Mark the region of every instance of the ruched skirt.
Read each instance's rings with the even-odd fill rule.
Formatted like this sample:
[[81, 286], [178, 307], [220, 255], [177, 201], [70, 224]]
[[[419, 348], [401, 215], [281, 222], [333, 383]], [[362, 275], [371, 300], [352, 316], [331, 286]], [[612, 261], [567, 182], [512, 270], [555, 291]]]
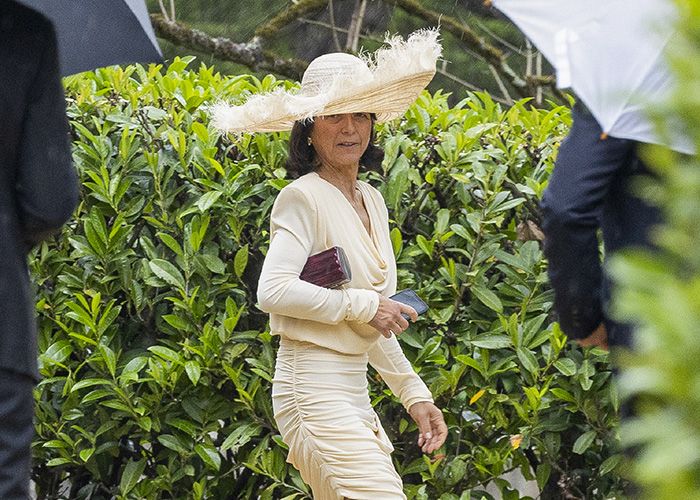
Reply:
[[299, 470], [304, 481], [311, 486], [315, 500], [364, 499], [382, 500], [405, 499], [401, 481], [391, 461], [392, 446], [369, 400], [367, 377], [367, 354], [347, 355], [312, 344], [282, 338], [278, 352], [272, 391], [274, 415], [283, 440], [289, 447], [288, 462]]

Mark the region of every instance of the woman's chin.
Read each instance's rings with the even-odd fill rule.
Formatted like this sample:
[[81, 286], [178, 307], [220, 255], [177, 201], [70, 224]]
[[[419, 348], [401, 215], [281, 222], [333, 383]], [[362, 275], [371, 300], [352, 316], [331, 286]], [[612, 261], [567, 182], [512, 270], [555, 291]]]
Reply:
[[358, 151], [352, 151], [348, 150], [350, 151], [340, 152], [335, 155], [334, 161], [338, 164], [343, 165], [358, 165], [362, 156], [362, 153]]

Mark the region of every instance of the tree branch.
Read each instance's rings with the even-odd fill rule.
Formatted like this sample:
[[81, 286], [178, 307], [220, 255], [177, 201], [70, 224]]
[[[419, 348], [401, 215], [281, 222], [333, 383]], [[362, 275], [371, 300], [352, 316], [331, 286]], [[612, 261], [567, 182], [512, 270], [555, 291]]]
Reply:
[[158, 0], [160, 9], [162, 14], [167, 21], [170, 21], [170, 18], [166, 9], [163, 3], [163, 0]]
[[491, 64], [499, 75], [513, 86], [521, 97], [527, 97], [533, 95], [528, 86], [528, 82], [516, 73], [507, 63], [504, 53], [499, 49], [487, 43], [484, 39], [471, 29], [462, 25], [454, 18], [423, 7], [419, 0], [384, 0], [399, 7], [408, 13], [422, 19], [451, 33]]
[[513, 100], [508, 91], [496, 69], [493, 65], [489, 64], [489, 68], [496, 82], [508, 105], [512, 105], [514, 101]]
[[348, 29], [348, 35], [346, 41], [346, 50], [356, 53], [358, 49], [359, 40], [360, 36], [360, 32], [364, 18], [367, 0], [356, 0], [356, 4], [352, 16], [350, 25]]
[[179, 22], [169, 21], [163, 16], [158, 14], [151, 14], [150, 18], [155, 31], [158, 36], [175, 44], [191, 49], [208, 53], [221, 60], [231, 61], [248, 67], [256, 71], [270, 71], [285, 77], [298, 80], [301, 76], [308, 63], [297, 59], [286, 59], [280, 58], [268, 51], [263, 50], [257, 38], [247, 43], [237, 43], [230, 39], [221, 37], [214, 38], [205, 33], [187, 26]]
[[[536, 57], [535, 66], [536, 76], [541, 78], [542, 74], [542, 54], [538, 50]], [[542, 87], [538, 85], [536, 89], [536, 102], [538, 106], [542, 104], [542, 95], [543, 97]]]
[[[467, 89], [473, 91], [479, 92], [485, 90], [481, 87], [479, 87], [464, 80], [446, 70], [446, 66], [447, 65], [443, 64], [437, 67], [437, 73], [438, 73], [463, 86]], [[509, 105], [512, 104], [512, 99], [509, 101], [502, 97], [495, 95], [491, 95], [492, 99], [495, 101], [505, 105]]]
[[335, 47], [337, 52], [341, 52], [341, 46], [337, 34], [337, 28], [335, 23], [334, 8], [333, 0], [329, 0], [329, 17], [332, 37], [334, 42]]
[[328, 0], [299, 0], [298, 2], [277, 15], [267, 23], [261, 26], [256, 30], [255, 35], [264, 39], [271, 38], [278, 31], [300, 17], [314, 11], [319, 11], [328, 6]]
[[[299, 18], [299, 22], [312, 25], [321, 27], [336, 31], [338, 33], [347, 35], [349, 33], [348, 29], [326, 22], [308, 18], [304, 17]], [[369, 37], [364, 37], [375, 41], [381, 44], [383, 40], [375, 37]], [[342, 48], [339, 43], [338, 47], [338, 51], [342, 51]]]
[[[496, 41], [503, 46], [507, 47], [510, 51], [519, 55], [523, 56], [525, 55], [522, 50], [509, 42], [504, 38], [500, 36], [492, 30], [488, 28], [488, 26], [479, 20], [474, 18], [473, 22], [483, 31]], [[468, 24], [464, 18], [460, 14], [459, 19], [464, 26]]]

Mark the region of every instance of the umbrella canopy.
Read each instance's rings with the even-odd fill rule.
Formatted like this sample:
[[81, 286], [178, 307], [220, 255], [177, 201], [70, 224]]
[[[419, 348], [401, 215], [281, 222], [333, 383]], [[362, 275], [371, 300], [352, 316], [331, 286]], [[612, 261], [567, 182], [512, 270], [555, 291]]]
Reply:
[[675, 35], [674, 23], [677, 15], [673, 2], [666, 0], [591, 0], [584, 2], [580, 0], [493, 0], [493, 4], [513, 21], [547, 58], [556, 70], [558, 87], [571, 87], [598, 121], [604, 131], [610, 136], [666, 145], [681, 152], [693, 153], [693, 146], [682, 133], [673, 133], [666, 137], [659, 137], [653, 124], [648, 118], [644, 108], [647, 103], [665, 101], [674, 85], [672, 74], [665, 63], [664, 51]]
[[162, 55], [152, 28], [144, 0], [16, 0], [20, 3], [41, 13], [51, 20], [57, 35], [61, 73], [65, 76], [109, 65], [156, 61], [162, 60]]

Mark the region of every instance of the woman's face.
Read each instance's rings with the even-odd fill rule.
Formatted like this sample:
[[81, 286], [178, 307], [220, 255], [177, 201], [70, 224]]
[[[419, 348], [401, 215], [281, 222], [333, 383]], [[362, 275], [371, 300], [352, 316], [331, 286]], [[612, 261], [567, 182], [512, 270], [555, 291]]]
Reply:
[[310, 136], [315, 152], [322, 164], [337, 166], [357, 166], [369, 143], [372, 130], [373, 121], [370, 113], [349, 113], [316, 117]]

